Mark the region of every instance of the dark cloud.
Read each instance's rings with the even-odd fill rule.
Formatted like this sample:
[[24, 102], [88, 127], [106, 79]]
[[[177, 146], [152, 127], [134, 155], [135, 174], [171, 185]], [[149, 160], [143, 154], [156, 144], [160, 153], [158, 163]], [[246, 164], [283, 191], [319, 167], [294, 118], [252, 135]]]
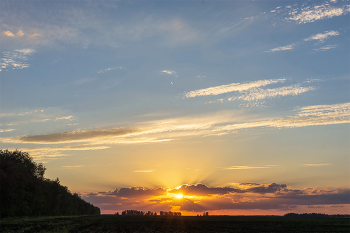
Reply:
[[301, 190], [293, 189], [284, 188], [282, 191], [284, 192], [279, 192], [276, 194], [281, 195], [296, 195], [305, 194], [305, 191]]
[[231, 198], [224, 197], [220, 197], [215, 199], [201, 201], [200, 204], [210, 210], [235, 209], [256, 209], [265, 210], [270, 209], [283, 210], [287, 210], [293, 208], [300, 205], [307, 206], [332, 205], [350, 204], [350, 190], [343, 190], [337, 193], [328, 194], [312, 195], [308, 194], [270, 197], [265, 197], [265, 198], [248, 201], [236, 202], [233, 203]]
[[27, 136], [19, 137], [18, 140], [22, 142], [37, 143], [62, 143], [78, 141], [88, 141], [92, 139], [99, 138], [117, 136], [123, 135], [136, 132], [139, 130], [134, 129], [116, 128], [115, 129], [95, 130], [87, 130], [67, 132], [62, 132], [58, 133], [41, 135]]
[[[181, 211], [193, 211], [198, 212], [216, 210], [233, 210], [237, 209], [246, 210], [277, 210], [290, 211], [300, 206], [315, 208], [326, 206], [343, 207], [350, 204], [350, 189], [346, 189], [326, 190], [310, 188], [303, 190], [294, 189], [284, 184], [270, 183], [272, 184], [251, 184], [248, 189], [238, 189], [227, 187], [221, 187], [211, 188], [203, 184], [191, 185], [184, 185], [179, 189], [168, 190], [164, 188], [138, 188], [134, 187], [117, 189], [113, 191], [107, 192], [90, 193], [82, 196], [86, 200], [91, 203], [98, 206], [103, 210], [116, 210], [133, 209], [159, 211], [164, 211], [169, 210], [175, 206], [179, 207]], [[179, 193], [183, 194], [184, 198], [177, 198], [171, 195]], [[193, 199], [189, 196], [203, 196], [199, 199]], [[215, 194], [215, 196], [208, 196]]]
[[156, 188], [152, 189], [141, 187], [133, 187], [129, 188], [125, 188], [117, 189], [112, 192], [108, 192], [104, 194], [120, 197], [132, 198], [136, 197], [140, 197], [157, 196], [164, 195], [166, 194], [166, 190], [162, 188]]
[[203, 184], [198, 184], [196, 185], [182, 185], [181, 188], [170, 191], [171, 193], [187, 195], [200, 195], [202, 196], [216, 194], [221, 195], [233, 192], [238, 193], [243, 193], [247, 191], [239, 189], [228, 187], [209, 187]]
[[315, 205], [346, 204], [350, 204], [350, 189], [342, 189], [337, 191], [335, 192], [337, 193], [319, 194], [313, 195], [307, 194], [299, 195], [277, 196], [273, 198], [277, 202], [282, 202], [286, 204], [307, 205]]
[[266, 186], [267, 185], [261, 185], [257, 187], [249, 188], [248, 190], [249, 192], [265, 194], [266, 193], [274, 193], [283, 189], [287, 187], [287, 185], [285, 184], [279, 184], [273, 183]]
[[261, 184], [255, 183], [240, 183], [240, 185], [245, 185], [254, 186], [258, 186]]
[[206, 207], [203, 206], [199, 204], [194, 202], [194, 201], [188, 199], [184, 199], [184, 202], [183, 200], [180, 206], [180, 210], [183, 211], [188, 211], [201, 212], [206, 210]]

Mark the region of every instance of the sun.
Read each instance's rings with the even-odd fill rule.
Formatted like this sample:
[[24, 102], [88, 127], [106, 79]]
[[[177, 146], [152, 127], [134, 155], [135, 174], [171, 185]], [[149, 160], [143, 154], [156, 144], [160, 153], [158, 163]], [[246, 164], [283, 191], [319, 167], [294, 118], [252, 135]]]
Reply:
[[177, 193], [176, 198], [180, 198], [178, 199], [183, 198], [183, 195], [182, 194], [178, 194]]

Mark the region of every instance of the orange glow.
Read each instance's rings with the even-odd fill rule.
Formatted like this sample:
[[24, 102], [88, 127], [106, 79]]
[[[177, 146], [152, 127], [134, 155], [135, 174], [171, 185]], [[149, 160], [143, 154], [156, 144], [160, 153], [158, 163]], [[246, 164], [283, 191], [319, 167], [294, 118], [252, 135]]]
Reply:
[[182, 194], [177, 194], [176, 197], [180, 199], [184, 197], [183, 196]]

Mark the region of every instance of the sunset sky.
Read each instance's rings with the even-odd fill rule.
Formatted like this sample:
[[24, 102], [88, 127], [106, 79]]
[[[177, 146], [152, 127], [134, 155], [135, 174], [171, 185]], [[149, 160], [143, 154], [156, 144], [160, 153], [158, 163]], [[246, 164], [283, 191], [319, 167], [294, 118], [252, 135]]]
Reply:
[[98, 207], [106, 214], [129, 209], [148, 211], [181, 211], [183, 215], [196, 215], [207, 211], [211, 214], [248, 215], [298, 213], [350, 213], [349, 161], [350, 147], [349, 55], [350, 5], [349, 0], [307, 1], [294, 0], [226, 1], [140, 1], [31, 1], [1, 0], [0, 5], [1, 26], [0, 45], [0, 70], [1, 88], [0, 137], [1, 149], [26, 151], [39, 163], [44, 163], [47, 178], [54, 179], [58, 177], [63, 185]]

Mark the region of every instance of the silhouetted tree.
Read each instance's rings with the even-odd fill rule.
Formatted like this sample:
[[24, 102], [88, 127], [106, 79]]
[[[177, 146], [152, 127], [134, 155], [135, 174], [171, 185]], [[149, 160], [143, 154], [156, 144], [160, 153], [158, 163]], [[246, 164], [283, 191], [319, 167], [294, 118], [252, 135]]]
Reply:
[[0, 150], [0, 217], [30, 216], [57, 215], [77, 215], [100, 214], [100, 209], [83, 200], [76, 194], [71, 194], [67, 187], [60, 185], [59, 179], [51, 180], [44, 178], [44, 174], [46, 169], [41, 163], [35, 163], [28, 153], [19, 151]]

